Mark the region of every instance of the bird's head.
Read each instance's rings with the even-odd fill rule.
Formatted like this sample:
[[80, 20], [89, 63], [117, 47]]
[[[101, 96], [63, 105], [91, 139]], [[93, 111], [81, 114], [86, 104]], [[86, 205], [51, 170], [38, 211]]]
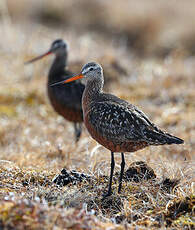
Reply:
[[63, 84], [74, 81], [80, 79], [85, 78], [87, 80], [92, 80], [96, 78], [96, 79], [101, 78], [103, 74], [103, 70], [100, 64], [99, 64], [95, 62], [91, 62], [86, 64], [85, 64], [82, 69], [80, 73], [77, 75], [63, 81], [57, 82], [51, 85], [51, 86]]
[[36, 61], [42, 59], [42, 58], [51, 54], [55, 54], [57, 56], [63, 55], [67, 55], [68, 47], [67, 43], [61, 39], [56, 39], [58, 40], [53, 41], [49, 50], [45, 53], [37, 57], [36, 57], [29, 61], [25, 62], [25, 64], [28, 64]]

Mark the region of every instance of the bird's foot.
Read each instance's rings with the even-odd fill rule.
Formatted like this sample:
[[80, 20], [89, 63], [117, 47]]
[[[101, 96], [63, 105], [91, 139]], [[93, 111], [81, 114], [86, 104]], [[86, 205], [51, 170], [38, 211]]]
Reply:
[[102, 200], [103, 200], [112, 195], [112, 192], [110, 191], [102, 195]]

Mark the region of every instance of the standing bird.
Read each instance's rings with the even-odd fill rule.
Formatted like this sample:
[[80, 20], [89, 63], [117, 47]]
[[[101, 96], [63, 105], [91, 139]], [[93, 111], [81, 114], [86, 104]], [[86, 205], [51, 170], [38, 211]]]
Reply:
[[84, 122], [91, 136], [99, 143], [111, 151], [111, 170], [108, 191], [106, 195], [107, 196], [111, 195], [111, 186], [115, 163], [114, 158], [114, 152], [121, 152], [121, 157], [122, 157], [118, 191], [120, 194], [122, 183], [122, 181], [125, 164], [124, 152], [134, 152], [147, 146], [152, 145], [177, 144], [182, 144], [184, 141], [161, 130], [150, 121], [146, 115], [135, 106], [113, 95], [105, 93], [103, 91], [104, 80], [102, 67], [99, 64], [92, 62], [84, 65], [80, 74], [64, 81], [58, 82], [52, 85], [64, 84], [81, 78], [86, 78], [86, 84], [82, 99], [82, 103], [84, 118]]
[[82, 95], [84, 91], [85, 86], [79, 81], [70, 83], [65, 90], [63, 86], [53, 87], [49, 86], [55, 82], [64, 80], [73, 76], [73, 73], [66, 69], [67, 65], [68, 49], [66, 42], [60, 39], [56, 39], [51, 45], [49, 51], [44, 54], [37, 57], [25, 63], [28, 64], [38, 60], [48, 55], [52, 54], [56, 55], [49, 71], [48, 78], [47, 88], [50, 101], [55, 111], [62, 116], [67, 120], [74, 123], [75, 137], [77, 143], [81, 135], [82, 131], [83, 114], [82, 109]]

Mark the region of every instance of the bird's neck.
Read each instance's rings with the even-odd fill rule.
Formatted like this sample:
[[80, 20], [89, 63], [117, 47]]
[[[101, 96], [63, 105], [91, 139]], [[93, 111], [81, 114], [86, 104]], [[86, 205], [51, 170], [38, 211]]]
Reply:
[[103, 86], [104, 84], [103, 75], [102, 78], [95, 78], [91, 80], [91, 79], [87, 81], [83, 95], [82, 100], [82, 105], [84, 113], [89, 109], [91, 103], [99, 98], [100, 95], [103, 91]]
[[64, 70], [66, 68], [67, 62], [67, 54], [63, 53], [65, 54], [56, 55], [56, 56], [52, 64], [49, 72], [49, 76], [48, 83], [50, 84], [58, 80], [59, 80], [60, 75], [61, 76], [63, 76]]

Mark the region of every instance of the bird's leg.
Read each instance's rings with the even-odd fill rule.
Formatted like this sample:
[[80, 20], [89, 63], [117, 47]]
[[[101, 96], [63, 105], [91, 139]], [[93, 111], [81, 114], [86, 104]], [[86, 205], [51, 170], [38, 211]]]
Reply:
[[111, 164], [110, 179], [109, 184], [108, 191], [104, 196], [104, 198], [110, 196], [112, 192], [111, 188], [112, 186], [112, 181], [113, 175], [115, 164], [114, 158], [114, 154], [115, 153], [111, 152]]
[[119, 182], [118, 193], [120, 193], [122, 185], [122, 181], [124, 170], [125, 164], [125, 160], [124, 153], [121, 153], [121, 159], [122, 157], [121, 165], [121, 169], [120, 173]]
[[82, 124], [80, 123], [74, 123], [75, 135], [75, 142], [78, 142], [80, 138], [82, 131]]

